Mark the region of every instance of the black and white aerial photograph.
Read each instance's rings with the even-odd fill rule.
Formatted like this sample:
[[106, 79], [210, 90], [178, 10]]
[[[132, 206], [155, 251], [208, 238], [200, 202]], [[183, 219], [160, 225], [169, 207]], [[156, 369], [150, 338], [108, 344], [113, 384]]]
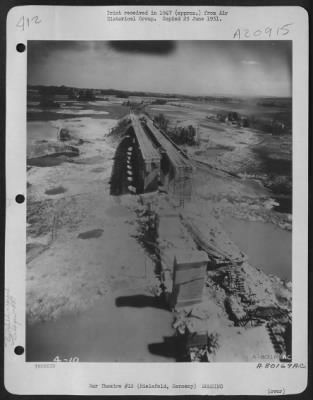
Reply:
[[27, 362], [162, 362], [292, 362], [292, 40], [211, 41], [42, 41], [27, 41], [27, 138], [26, 343], [25, 352]]

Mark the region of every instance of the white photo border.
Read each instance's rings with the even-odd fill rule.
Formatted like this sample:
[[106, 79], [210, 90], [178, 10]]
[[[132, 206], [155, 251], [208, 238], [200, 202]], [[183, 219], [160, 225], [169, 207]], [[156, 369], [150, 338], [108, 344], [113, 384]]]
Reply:
[[[308, 70], [308, 14], [302, 7], [195, 7], [215, 10], [223, 8], [229, 15], [220, 25], [191, 23], [187, 25], [161, 22], [157, 23], [142, 22], [134, 25], [120, 22], [105, 23], [105, 11], [110, 7], [58, 6], [19, 6], [10, 10], [7, 19], [6, 138], [6, 186], [5, 307], [6, 328], [5, 337], [5, 386], [10, 393], [21, 394], [150, 395], [212, 394], [239, 395], [267, 395], [271, 389], [284, 389], [284, 394], [295, 394], [304, 391], [307, 385], [308, 293]], [[25, 347], [26, 289], [26, 202], [18, 204], [15, 199], [17, 194], [26, 195], [26, 101], [27, 79], [27, 50], [23, 53], [17, 52], [16, 45], [31, 40], [148, 40], [239, 40], [233, 36], [238, 28], [247, 29], [251, 32], [270, 26], [276, 28], [290, 23], [290, 34], [270, 40], [292, 40], [293, 163], [293, 229], [292, 252], [293, 278], [292, 282], [293, 302], [293, 333], [292, 337], [293, 363], [303, 363], [307, 368], [256, 368], [256, 363], [91, 363], [39, 363], [25, 362], [25, 355], [16, 355], [14, 350], [17, 345]], [[22, 16], [31, 18], [37, 15], [43, 22], [23, 31], [16, 26]], [[191, 6], [178, 7], [174, 6], [114, 6], [114, 9], [130, 9], [135, 7], [139, 9], [191, 9]], [[138, 389], [136, 384], [141, 382], [148, 384], [167, 384], [170, 388]], [[196, 385], [196, 389], [172, 389], [172, 383]], [[203, 383], [223, 384], [223, 389], [200, 389]], [[102, 389], [101, 384], [122, 384], [122, 389]], [[134, 383], [136, 388], [130, 390], [125, 388], [125, 383]], [[247, 38], [243, 40], [266, 40], [261, 36]], [[90, 387], [94, 383], [99, 384], [97, 388]]]

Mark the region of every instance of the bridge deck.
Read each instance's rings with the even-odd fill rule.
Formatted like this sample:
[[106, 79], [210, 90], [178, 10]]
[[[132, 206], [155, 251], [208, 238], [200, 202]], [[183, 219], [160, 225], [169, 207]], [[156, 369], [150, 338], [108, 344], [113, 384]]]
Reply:
[[132, 125], [139, 144], [140, 150], [144, 160], [147, 161], [151, 161], [160, 162], [160, 155], [156, 148], [153, 145], [151, 141], [142, 127], [138, 117], [133, 114], [131, 116]]
[[158, 142], [161, 146], [166, 152], [169, 158], [175, 167], [179, 168], [182, 167], [186, 168], [187, 167], [192, 168], [190, 163], [189, 160], [184, 157], [179, 151], [164, 134], [160, 132], [160, 130], [156, 128], [151, 120], [147, 119], [146, 120], [146, 124], [148, 128]]

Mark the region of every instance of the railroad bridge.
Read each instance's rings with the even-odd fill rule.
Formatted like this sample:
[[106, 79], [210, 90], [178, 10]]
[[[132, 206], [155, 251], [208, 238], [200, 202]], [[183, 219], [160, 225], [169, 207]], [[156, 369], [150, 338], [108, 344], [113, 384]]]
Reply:
[[160, 185], [168, 192], [177, 197], [182, 201], [191, 197], [192, 187], [192, 166], [190, 161], [186, 155], [173, 143], [167, 135], [158, 128], [150, 118], [145, 115], [137, 115], [130, 113], [128, 117], [128, 122], [122, 135], [122, 139], [116, 151], [111, 180], [111, 194], [136, 193], [144, 193], [156, 191]]

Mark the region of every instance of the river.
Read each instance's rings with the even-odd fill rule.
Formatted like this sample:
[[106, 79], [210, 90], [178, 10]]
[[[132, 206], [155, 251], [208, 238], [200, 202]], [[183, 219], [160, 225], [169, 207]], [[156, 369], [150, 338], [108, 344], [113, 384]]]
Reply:
[[155, 298], [142, 294], [138, 295], [121, 296], [114, 298], [114, 296], [106, 296], [89, 309], [80, 313], [70, 313], [52, 321], [42, 322], [27, 326], [26, 345], [26, 355], [27, 361], [45, 362], [52, 361], [57, 357], [61, 360], [77, 357], [80, 362], [174, 362], [175, 358], [168, 355], [164, 346], [164, 338], [173, 336], [172, 322], [173, 316], [171, 312], [158, 307]]
[[273, 274], [286, 281], [290, 281], [292, 276], [292, 236], [291, 232], [281, 229], [273, 224], [260, 222], [241, 220], [234, 218], [228, 217], [223, 219], [222, 224], [225, 230], [236, 244], [248, 257], [250, 264], [261, 269], [267, 274]]

